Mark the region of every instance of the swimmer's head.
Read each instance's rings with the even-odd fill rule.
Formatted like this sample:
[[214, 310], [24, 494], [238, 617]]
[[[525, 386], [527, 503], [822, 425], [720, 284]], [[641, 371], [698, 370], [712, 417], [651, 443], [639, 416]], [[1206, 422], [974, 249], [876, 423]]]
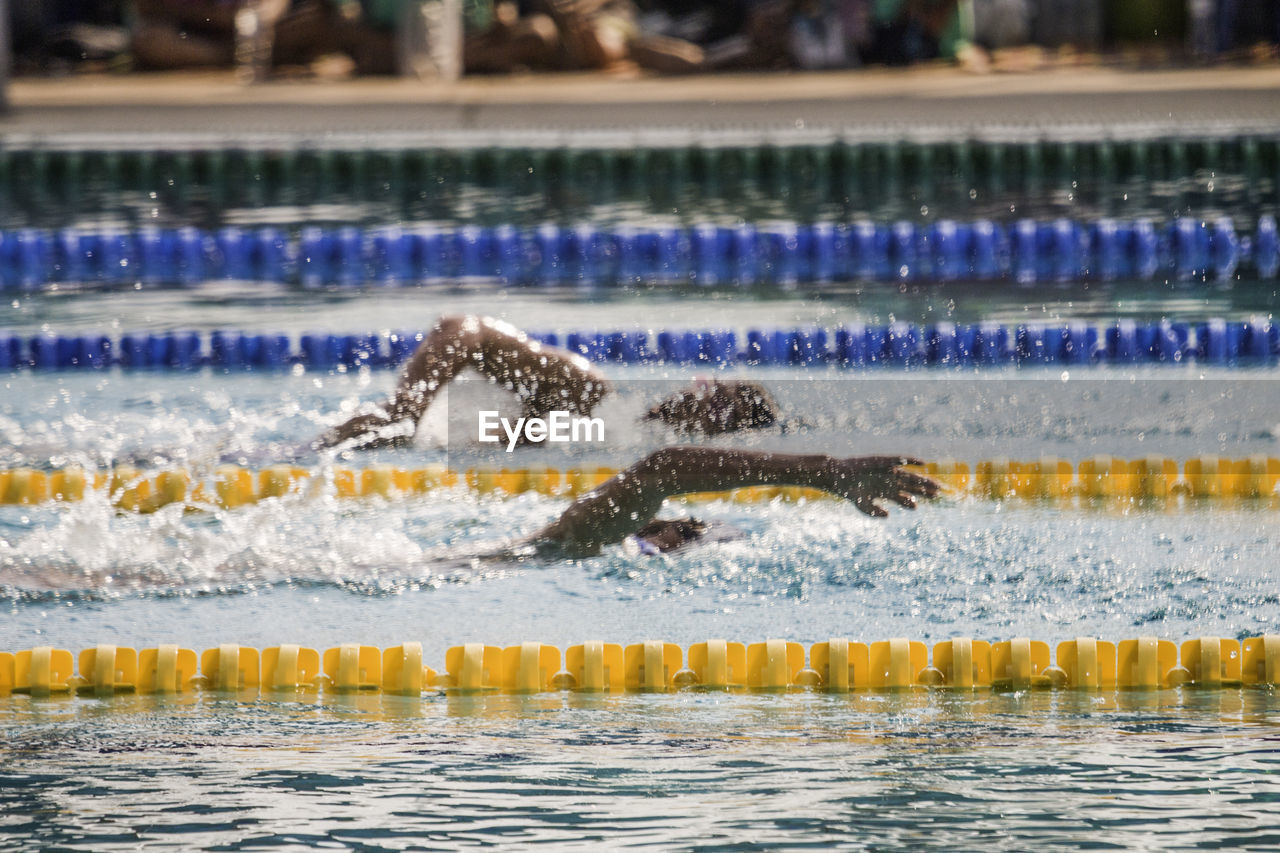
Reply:
[[633, 535], [640, 544], [642, 551], [653, 553], [666, 553], [680, 548], [697, 541], [706, 533], [708, 526], [705, 522], [692, 518], [668, 520], [654, 520], [638, 530]]
[[701, 380], [692, 387], [676, 393], [649, 409], [645, 418], [652, 420], [660, 420], [678, 431], [711, 435], [772, 426], [778, 423], [776, 402], [763, 387], [753, 382], [733, 380]]

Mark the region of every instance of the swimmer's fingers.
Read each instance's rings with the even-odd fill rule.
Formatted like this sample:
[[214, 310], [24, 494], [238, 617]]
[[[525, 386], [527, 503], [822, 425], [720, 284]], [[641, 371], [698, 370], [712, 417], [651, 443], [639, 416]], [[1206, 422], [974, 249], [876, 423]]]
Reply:
[[936, 497], [940, 492], [940, 484], [931, 478], [908, 471], [897, 470], [897, 484], [902, 492], [927, 498]]
[[853, 502], [860, 511], [872, 517], [881, 518], [888, 516], [887, 510], [875, 505], [876, 500], [890, 501], [906, 509], [915, 509], [917, 498], [934, 498], [940, 493], [940, 487], [935, 481], [916, 472], [907, 470], [901, 466], [923, 464], [915, 457], [885, 456], [856, 457], [837, 461], [835, 470], [836, 476], [828, 490]]
[[[878, 506], [869, 498], [861, 498], [854, 501], [855, 507], [866, 515], [875, 518], [885, 518], [889, 515], [888, 511]], [[892, 501], [904, 509], [915, 509], [918, 504], [912, 495], [903, 492], [892, 495], [888, 495], [884, 498]]]
[[888, 512], [875, 504], [871, 498], [865, 497], [855, 499], [854, 504], [857, 509], [867, 515], [874, 518], [884, 518], [888, 517]]

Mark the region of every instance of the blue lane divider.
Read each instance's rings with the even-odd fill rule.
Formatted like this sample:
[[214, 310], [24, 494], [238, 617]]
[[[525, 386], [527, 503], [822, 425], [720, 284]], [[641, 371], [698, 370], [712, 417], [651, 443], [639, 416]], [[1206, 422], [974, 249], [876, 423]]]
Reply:
[[[744, 334], [722, 329], [674, 331], [601, 331], [533, 334], [538, 341], [568, 349], [594, 362], [626, 364], [655, 363], [716, 367], [741, 364], [863, 368], [880, 366], [985, 368], [1009, 365], [1061, 365], [1191, 363], [1234, 366], [1273, 364], [1280, 355], [1280, 326], [1264, 321], [1140, 322], [1125, 319], [1102, 327], [1082, 322], [1019, 325], [934, 323], [850, 324], [836, 328], [748, 329]], [[317, 371], [399, 367], [425, 337], [418, 330], [383, 334], [304, 334], [296, 338], [277, 333], [171, 331], [125, 334], [116, 339], [102, 334], [25, 336], [0, 334], [0, 370], [31, 369], [48, 370], [105, 368], [191, 370], [283, 370], [297, 366]]]
[[594, 226], [486, 227], [303, 227], [294, 235], [274, 226], [251, 229], [229, 226], [210, 233], [192, 227], [45, 231], [31, 228], [0, 233], [0, 288], [22, 292], [59, 284], [189, 286], [216, 279], [290, 283], [309, 288], [410, 285], [479, 277], [519, 285], [621, 285], [662, 282], [715, 286], [797, 286], [858, 279], [936, 281], [1008, 279], [1023, 283], [1121, 279], [1226, 280], [1241, 270], [1271, 280], [1280, 268], [1280, 244], [1275, 217], [1267, 214], [1246, 234], [1238, 233], [1232, 220], [1180, 218], [1160, 225], [1147, 220], [973, 222], [784, 224], [600, 229]]

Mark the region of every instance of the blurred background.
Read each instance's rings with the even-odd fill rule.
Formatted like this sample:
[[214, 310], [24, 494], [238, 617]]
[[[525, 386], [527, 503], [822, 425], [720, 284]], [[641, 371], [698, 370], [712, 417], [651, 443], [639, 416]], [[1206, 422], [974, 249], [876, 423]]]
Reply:
[[903, 66], [924, 62], [957, 63], [970, 70], [1031, 70], [1057, 65], [1098, 64], [1156, 67], [1216, 62], [1274, 63], [1280, 34], [1280, 4], [1271, 0], [577, 0], [88, 0], [9, 0], [7, 5], [15, 75], [62, 75], [80, 72], [235, 68], [245, 82], [271, 77], [382, 75], [441, 76], [583, 70], [620, 74], [677, 74], [729, 70], [835, 69], [870, 65]]

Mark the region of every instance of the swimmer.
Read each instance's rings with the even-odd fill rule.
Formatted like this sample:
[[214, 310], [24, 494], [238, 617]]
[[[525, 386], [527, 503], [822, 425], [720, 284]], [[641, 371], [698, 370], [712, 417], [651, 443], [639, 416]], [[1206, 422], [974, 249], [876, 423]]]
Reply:
[[[316, 448], [367, 449], [407, 444], [436, 395], [465, 368], [470, 367], [517, 395], [525, 418], [542, 418], [554, 410], [586, 417], [613, 388], [607, 379], [579, 355], [537, 342], [508, 324], [487, 317], [448, 316], [441, 319], [407, 362], [392, 399], [372, 412], [360, 414], [329, 430], [316, 443]], [[777, 423], [776, 404], [767, 392], [756, 383], [738, 380], [704, 380], [650, 408], [644, 419], [660, 421], [682, 433], [712, 436], [741, 430], [772, 426]]]
[[923, 464], [917, 459], [896, 456], [834, 457], [818, 454], [791, 454], [749, 450], [731, 450], [702, 447], [670, 447], [656, 451], [576, 500], [554, 521], [518, 547], [504, 551], [503, 556], [539, 555], [577, 557], [598, 553], [602, 547], [632, 538], [644, 553], [665, 553], [705, 538], [710, 526], [695, 519], [656, 520], [665, 499], [691, 493], [721, 491], [754, 486], [797, 486], [817, 489], [852, 502], [859, 511], [879, 519], [889, 514], [878, 502], [891, 502], [905, 509], [915, 509], [918, 497], [928, 499], [938, 496], [940, 486], [932, 479], [907, 470], [902, 466]]

